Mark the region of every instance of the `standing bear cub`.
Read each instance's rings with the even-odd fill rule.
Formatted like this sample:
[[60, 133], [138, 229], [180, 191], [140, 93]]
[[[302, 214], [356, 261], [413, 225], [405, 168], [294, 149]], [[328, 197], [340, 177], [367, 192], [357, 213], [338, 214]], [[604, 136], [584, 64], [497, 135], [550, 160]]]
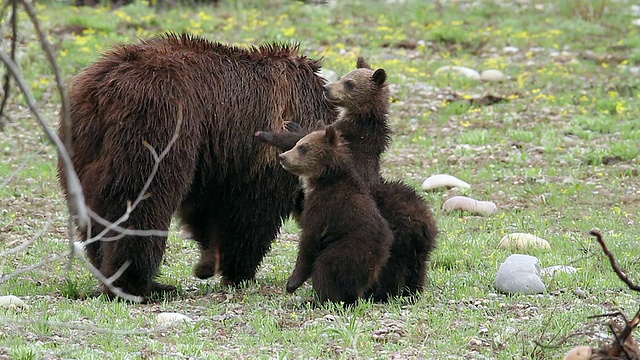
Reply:
[[[339, 81], [325, 85], [325, 95], [329, 102], [341, 109], [341, 114], [337, 121], [329, 126], [336, 129], [348, 143], [358, 172], [367, 186], [381, 213], [387, 221], [394, 235], [394, 239], [389, 260], [380, 274], [379, 280], [368, 295], [378, 301], [385, 301], [390, 297], [401, 295], [409, 296], [422, 292], [425, 280], [426, 264], [435, 245], [438, 229], [435, 219], [428, 205], [414, 189], [400, 181], [389, 181], [382, 178], [380, 174], [381, 159], [389, 144], [391, 132], [388, 122], [389, 98], [386, 73], [384, 69], [373, 70], [362, 57], [357, 59], [357, 68], [342, 76]], [[284, 132], [261, 132], [255, 133], [258, 139], [284, 151], [291, 149], [306, 133], [297, 123], [286, 123]], [[294, 214], [298, 213], [307, 205], [298, 197]]]
[[380, 271], [387, 261], [393, 237], [387, 222], [381, 215], [369, 193], [368, 188], [357, 173], [347, 144], [333, 127], [313, 132], [301, 139], [294, 148], [280, 155], [280, 161], [283, 168], [299, 177], [303, 185], [304, 197], [304, 208], [300, 217], [302, 232], [295, 268], [286, 285], [287, 292], [292, 293], [310, 277], [319, 302], [331, 301], [352, 304], [370, 290], [377, 281]]

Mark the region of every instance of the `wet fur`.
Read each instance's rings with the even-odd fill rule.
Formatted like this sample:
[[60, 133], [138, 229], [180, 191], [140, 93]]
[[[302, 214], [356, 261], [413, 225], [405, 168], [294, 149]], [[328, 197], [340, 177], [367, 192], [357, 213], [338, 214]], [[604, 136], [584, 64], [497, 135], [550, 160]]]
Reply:
[[280, 155], [281, 163], [285, 169], [299, 176], [304, 186], [304, 195], [305, 205], [300, 218], [302, 231], [295, 268], [286, 285], [287, 292], [292, 293], [310, 277], [319, 302], [331, 301], [352, 304], [370, 290], [377, 281], [380, 270], [388, 259], [393, 236], [386, 221], [381, 215], [366, 186], [355, 169], [348, 147], [332, 127], [309, 134], [301, 139], [294, 148]]
[[[389, 97], [386, 81], [386, 73], [381, 69], [374, 70], [360, 57], [356, 69], [343, 76], [338, 82], [325, 85], [325, 94], [332, 103], [342, 109], [342, 114], [332, 127], [339, 131], [349, 144], [358, 172], [368, 186], [377, 205], [394, 234], [394, 243], [388, 263], [382, 271], [380, 283], [369, 293], [375, 300], [384, 301], [390, 296], [417, 294], [423, 290], [426, 271], [426, 264], [435, 245], [438, 231], [437, 224], [427, 203], [410, 187], [399, 181], [386, 181], [380, 175], [380, 161], [389, 144], [391, 131], [388, 125]], [[272, 132], [259, 132], [255, 135], [262, 141], [277, 147], [283, 151], [289, 150], [307, 133], [288, 123], [286, 131]], [[303, 204], [298, 202], [295, 211], [301, 211]], [[348, 81], [354, 85], [352, 91], [346, 88]]]
[[[278, 232], [282, 221], [292, 212], [298, 180], [279, 166], [275, 149], [266, 148], [254, 139], [253, 133], [260, 129], [281, 129], [285, 121], [297, 121], [307, 131], [331, 123], [338, 114], [323, 96], [323, 80], [317, 74], [320, 64], [299, 54], [297, 46], [273, 44], [248, 49], [232, 47], [189, 35], [166, 34], [133, 44], [116, 46], [75, 77], [70, 88], [71, 112], [72, 160], [81, 182], [88, 207], [109, 221], [115, 221], [125, 213], [128, 201], [136, 199], [155, 163], [147, 143], [158, 153], [164, 150], [175, 132], [178, 117], [183, 119], [177, 140], [162, 162], [147, 192], [147, 196], [121, 225], [126, 228], [167, 230], [175, 212], [192, 231], [206, 258], [196, 269], [196, 276], [209, 277], [218, 268], [225, 283], [234, 284], [253, 278], [260, 263]], [[86, 249], [89, 260], [107, 277], [111, 276], [128, 260], [131, 264], [114, 284], [129, 294], [147, 296], [153, 291], [167, 289], [153, 281], [158, 273], [166, 245], [166, 236], [137, 237], [125, 236], [116, 241], [87, 243]], [[105, 228], [93, 221], [90, 235], [82, 228], [82, 241], [99, 233]], [[60, 184], [66, 193], [64, 172], [59, 161]], [[107, 231], [106, 237], [117, 236], [115, 231]], [[102, 292], [111, 295], [105, 287]]]

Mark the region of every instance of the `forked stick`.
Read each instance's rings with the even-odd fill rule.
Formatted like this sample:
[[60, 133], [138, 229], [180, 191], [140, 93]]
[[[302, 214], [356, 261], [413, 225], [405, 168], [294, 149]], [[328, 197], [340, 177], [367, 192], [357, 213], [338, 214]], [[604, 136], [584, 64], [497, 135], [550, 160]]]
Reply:
[[[609, 259], [612, 268], [617, 275], [631, 290], [640, 292], [640, 287], [632, 282], [619, 268], [613, 255], [609, 250], [606, 245], [599, 230], [593, 228], [590, 232], [591, 235], [596, 237], [598, 242]], [[633, 330], [640, 322], [640, 309], [630, 321], [625, 321], [625, 326], [623, 330], [617, 338], [621, 346], [624, 352], [624, 346], [622, 346]]]

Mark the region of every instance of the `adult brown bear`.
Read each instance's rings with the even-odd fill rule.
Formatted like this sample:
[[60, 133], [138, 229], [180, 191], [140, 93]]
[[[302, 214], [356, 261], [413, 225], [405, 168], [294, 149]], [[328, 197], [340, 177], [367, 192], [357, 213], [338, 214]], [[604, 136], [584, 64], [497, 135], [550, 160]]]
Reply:
[[[319, 128], [335, 120], [338, 111], [323, 96], [324, 80], [317, 75], [320, 63], [299, 54], [297, 45], [268, 44], [255, 48], [239, 48], [211, 42], [195, 36], [167, 34], [128, 45], [116, 46], [75, 77], [70, 88], [71, 112], [72, 160], [80, 180], [88, 208], [112, 223], [126, 212], [128, 202], [135, 200], [152, 172], [155, 162], [151, 149], [159, 153], [167, 147], [177, 130], [178, 136], [161, 162], [142, 200], [120, 226], [125, 228], [167, 230], [174, 213], [178, 212], [183, 222], [191, 229], [203, 252], [215, 252], [217, 263], [203, 264], [210, 267], [210, 277], [217, 268], [228, 285], [253, 278], [261, 261], [279, 230], [282, 221], [291, 212], [298, 186], [296, 177], [283, 170], [278, 164], [276, 151], [258, 143], [253, 135], [256, 130], [281, 129], [285, 121], [299, 121], [306, 130]], [[173, 290], [169, 286], [154, 283], [165, 250], [166, 236], [123, 236], [114, 241], [86, 241], [86, 252], [91, 261], [107, 278], [113, 275], [127, 262], [131, 263], [113, 285], [127, 293], [145, 297], [156, 291]], [[87, 240], [104, 230], [103, 226], [93, 220], [90, 230], [82, 229], [82, 240]], [[59, 161], [60, 182], [66, 194], [66, 181]], [[117, 237], [117, 231], [108, 231], [104, 237]], [[103, 294], [113, 295], [104, 285]]]

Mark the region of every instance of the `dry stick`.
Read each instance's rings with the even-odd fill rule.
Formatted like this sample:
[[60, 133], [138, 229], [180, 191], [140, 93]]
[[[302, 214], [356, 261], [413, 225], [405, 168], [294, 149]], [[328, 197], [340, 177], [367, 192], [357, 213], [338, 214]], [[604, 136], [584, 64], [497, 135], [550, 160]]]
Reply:
[[[61, 132], [63, 137], [62, 141], [66, 154], [66, 159], [61, 155], [63, 159], [65, 174], [67, 185], [67, 205], [69, 213], [69, 217], [67, 229], [69, 241], [69, 248], [71, 253], [66, 267], [70, 270], [74, 255], [74, 232], [72, 219], [75, 215], [75, 220], [79, 227], [84, 228], [89, 220], [86, 210], [86, 206], [81, 186], [71, 162], [70, 157], [72, 149], [71, 125], [69, 105], [69, 99], [64, 80], [54, 54], [53, 48], [41, 28], [33, 6], [31, 0], [22, 0], [25, 9], [36, 31], [43, 50], [54, 73], [56, 85], [60, 94], [61, 106]], [[61, 147], [56, 143], [59, 153], [62, 153]]]
[[[88, 208], [88, 212], [90, 217], [95, 221], [100, 224], [106, 227], [110, 226], [112, 230], [116, 231], [120, 234], [116, 237], [118, 238], [128, 235], [135, 236], [168, 236], [169, 231], [159, 230], [146, 230], [130, 229], [124, 228], [103, 218]], [[100, 236], [96, 236], [94, 240], [107, 241], [113, 241], [114, 239]], [[92, 243], [88, 241], [94, 239], [92, 238], [82, 243], [85, 245], [90, 243]]]
[[[15, 56], [17, 44], [17, 0], [12, 0], [11, 3], [12, 10], [11, 11], [11, 30], [12, 34], [11, 45], [11, 50], [10, 55], [12, 60], [15, 61]], [[7, 103], [9, 97], [10, 85], [10, 75], [7, 71], [4, 76], [3, 95], [2, 102], [0, 105], [0, 118], [4, 113], [5, 107]], [[4, 130], [4, 122], [0, 120], [0, 131]]]
[[11, 182], [16, 175], [23, 169], [24, 169], [29, 162], [34, 158], [34, 156], [38, 155], [45, 149], [46, 145], [47, 144], [42, 144], [36, 151], [32, 153], [25, 159], [22, 162], [7, 178], [0, 183], [0, 188], [2, 188]]
[[30, 320], [11, 318], [0, 316], [0, 323], [6, 324], [11, 323], [25, 325], [39, 324], [59, 327], [63, 327], [69, 329], [88, 331], [98, 333], [122, 335], [126, 335], [147, 334], [152, 332], [146, 330], [138, 330], [134, 331], [124, 330], [115, 330], [106, 328], [102, 328], [90, 325], [77, 324], [66, 322], [62, 322], [39, 320]]
[[60, 138], [51, 130], [41, 114], [31, 93], [23, 78], [21, 73], [14, 61], [13, 62], [4, 50], [0, 49], [0, 59], [6, 66], [8, 70], [17, 82], [18, 86], [23, 94], [29, 108], [36, 118], [39, 124], [42, 128], [49, 141], [54, 144], [63, 163], [68, 184], [68, 201], [77, 211], [77, 220], [80, 227], [85, 226], [88, 220], [88, 216], [80, 183], [76, 173], [73, 170], [73, 165], [70, 157]]
[[[609, 250], [606, 245], [599, 230], [593, 228], [590, 232], [591, 235], [596, 237], [598, 242], [609, 259], [612, 268], [617, 275], [630, 289], [635, 291], [640, 292], [640, 287], [634, 284], [619, 268], [613, 255]], [[634, 317], [630, 322], [626, 322], [626, 325], [619, 337], [620, 344], [622, 349], [626, 352], [624, 349], [623, 344], [627, 339], [633, 330], [640, 322], [640, 309]]]
[[22, 251], [34, 242], [41, 236], [46, 232], [47, 232], [52, 222], [52, 216], [53, 215], [49, 214], [45, 224], [40, 230], [40, 231], [33, 236], [28, 240], [10, 249], [0, 252], [0, 258], [15, 253]]
[[124, 272], [130, 265], [132, 261], [126, 261], [118, 270], [115, 274], [108, 278], [107, 278], [95, 267], [91, 263], [86, 257], [84, 253], [80, 247], [82, 243], [74, 242], [75, 251], [78, 255], [78, 256], [85, 264], [91, 273], [102, 283], [115, 295], [123, 299], [135, 302], [141, 302], [145, 299], [141, 296], [137, 296], [126, 293], [119, 288], [114, 286], [113, 284]]
[[122, 223], [128, 219], [131, 213], [138, 205], [142, 201], [149, 197], [147, 191], [157, 172], [162, 161], [166, 156], [178, 138], [183, 119], [183, 107], [182, 102], [178, 102], [178, 112], [176, 128], [172, 137], [163, 151], [158, 155], [154, 148], [143, 139], [143, 145], [148, 148], [154, 158], [155, 162], [151, 172], [139, 194], [133, 203], [128, 203], [126, 212], [118, 219], [111, 224], [88, 209], [91, 218], [101, 223], [105, 228], [101, 233], [84, 241], [83, 244], [87, 245], [100, 240], [110, 231], [115, 230], [122, 232], [125, 231], [140, 232], [144, 234], [140, 236], [167, 236], [168, 232], [164, 231], [161, 235], [156, 235], [155, 230], [139, 230], [125, 229], [119, 226]]
[[64, 258], [71, 253], [68, 251], [53, 255], [42, 260], [35, 264], [16, 270], [10, 274], [0, 276], [0, 284], [1, 284], [19, 275], [36, 269], [48, 263]]

